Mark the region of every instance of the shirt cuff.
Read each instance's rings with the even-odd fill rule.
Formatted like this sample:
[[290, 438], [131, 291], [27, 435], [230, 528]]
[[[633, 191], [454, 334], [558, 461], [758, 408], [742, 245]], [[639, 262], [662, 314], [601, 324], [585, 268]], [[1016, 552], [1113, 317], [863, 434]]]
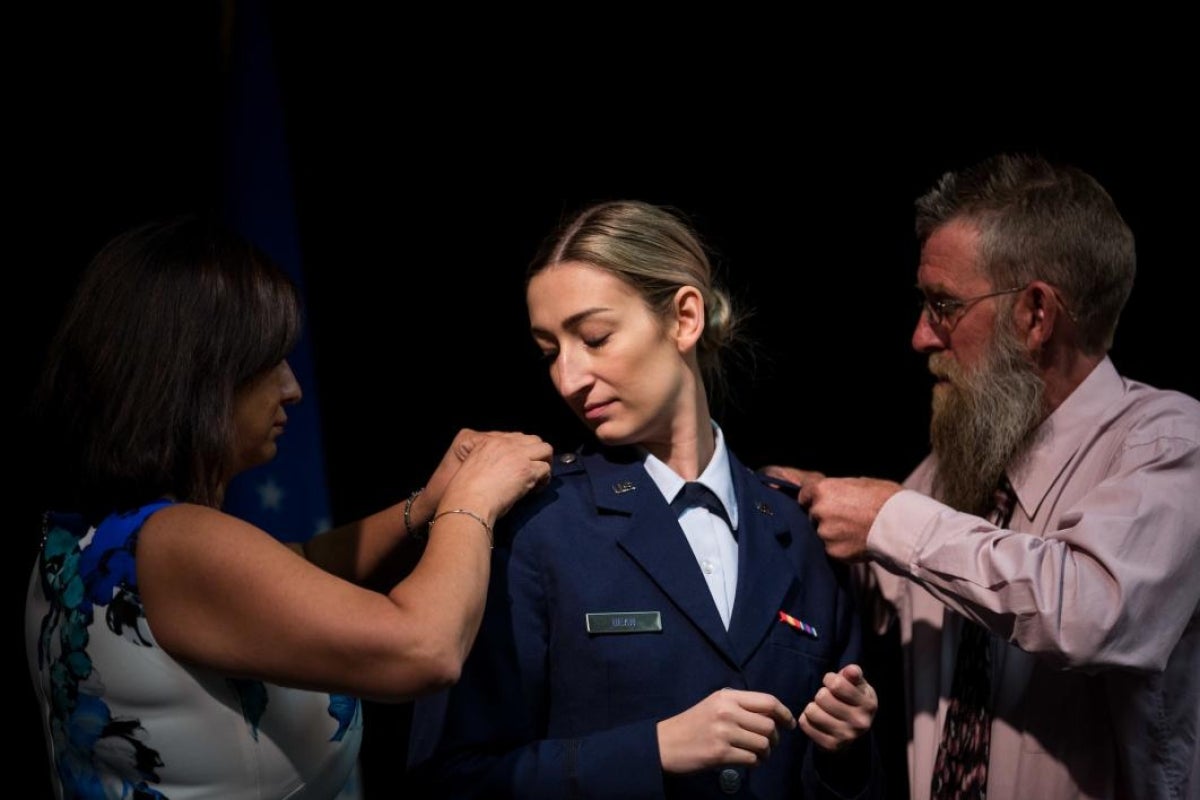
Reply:
[[909, 572], [914, 565], [917, 554], [934, 529], [933, 521], [945, 513], [954, 513], [949, 507], [919, 492], [905, 489], [895, 494], [884, 503], [868, 532], [866, 545], [868, 556], [885, 568], [894, 571]]

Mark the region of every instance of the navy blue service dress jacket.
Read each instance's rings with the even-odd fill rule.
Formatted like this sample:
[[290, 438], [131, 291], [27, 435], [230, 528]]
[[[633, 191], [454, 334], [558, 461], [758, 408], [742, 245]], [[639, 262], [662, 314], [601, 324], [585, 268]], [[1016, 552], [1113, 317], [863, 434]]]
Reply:
[[724, 627], [700, 569], [671, 508], [631, 448], [603, 448], [558, 456], [548, 487], [527, 497], [498, 525], [485, 619], [459, 682], [451, 689], [415, 702], [409, 749], [410, 776], [432, 797], [513, 798], [751, 798], [872, 797], [879, 793], [878, 757], [869, 735], [838, 755], [821, 751], [798, 729], [786, 731], [768, 759], [760, 766], [716, 768], [680, 777], [662, 773], [655, 723], [686, 710], [722, 686], [771, 693], [797, 715], [816, 694], [824, 674], [860, 659], [860, 631], [847, 568], [829, 560], [804, 511], [729, 454], [739, 512], [737, 589], [729, 630]]

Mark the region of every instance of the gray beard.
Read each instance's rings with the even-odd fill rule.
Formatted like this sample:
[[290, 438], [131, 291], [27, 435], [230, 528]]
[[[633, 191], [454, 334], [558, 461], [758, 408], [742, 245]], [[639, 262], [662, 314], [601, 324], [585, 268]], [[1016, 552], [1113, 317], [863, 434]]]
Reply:
[[1044, 384], [1008, 322], [997, 324], [992, 342], [982, 364], [968, 372], [952, 360], [933, 354], [929, 361], [930, 371], [949, 380], [934, 392], [930, 442], [937, 461], [934, 477], [934, 490], [940, 500], [958, 510], [983, 516], [992, 511], [994, 492], [1007, 467], [1021, 456], [1028, 446], [1042, 418]]

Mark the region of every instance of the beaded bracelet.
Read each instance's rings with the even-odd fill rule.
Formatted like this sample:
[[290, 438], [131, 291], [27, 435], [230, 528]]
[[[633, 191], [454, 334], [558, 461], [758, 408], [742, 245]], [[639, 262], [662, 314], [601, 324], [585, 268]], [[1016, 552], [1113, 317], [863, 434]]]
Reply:
[[463, 509], [449, 509], [436, 513], [427, 525], [430, 529], [437, 520], [444, 516], [452, 514], [461, 514], [466, 515], [474, 519], [482, 525], [488, 536], [488, 541], [490, 550], [494, 547], [494, 536], [492, 528], [483, 517], [469, 510]]
[[421, 487], [412, 492], [405, 501], [403, 515], [406, 533], [416, 539], [420, 540], [425, 538], [425, 531], [415, 531], [412, 524], [411, 515], [412, 507], [415, 500], [423, 491], [425, 487]]

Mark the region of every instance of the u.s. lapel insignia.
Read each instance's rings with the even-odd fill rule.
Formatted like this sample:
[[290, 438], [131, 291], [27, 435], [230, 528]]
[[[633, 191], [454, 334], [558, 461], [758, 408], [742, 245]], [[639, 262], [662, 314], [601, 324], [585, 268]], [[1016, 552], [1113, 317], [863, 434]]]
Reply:
[[615, 494], [623, 494], [637, 489], [636, 484], [629, 480], [623, 480], [616, 483], [612, 486], [612, 489]]
[[775, 516], [773, 511], [768, 504], [761, 500], [756, 503], [756, 510], [765, 515], [770, 516]]

